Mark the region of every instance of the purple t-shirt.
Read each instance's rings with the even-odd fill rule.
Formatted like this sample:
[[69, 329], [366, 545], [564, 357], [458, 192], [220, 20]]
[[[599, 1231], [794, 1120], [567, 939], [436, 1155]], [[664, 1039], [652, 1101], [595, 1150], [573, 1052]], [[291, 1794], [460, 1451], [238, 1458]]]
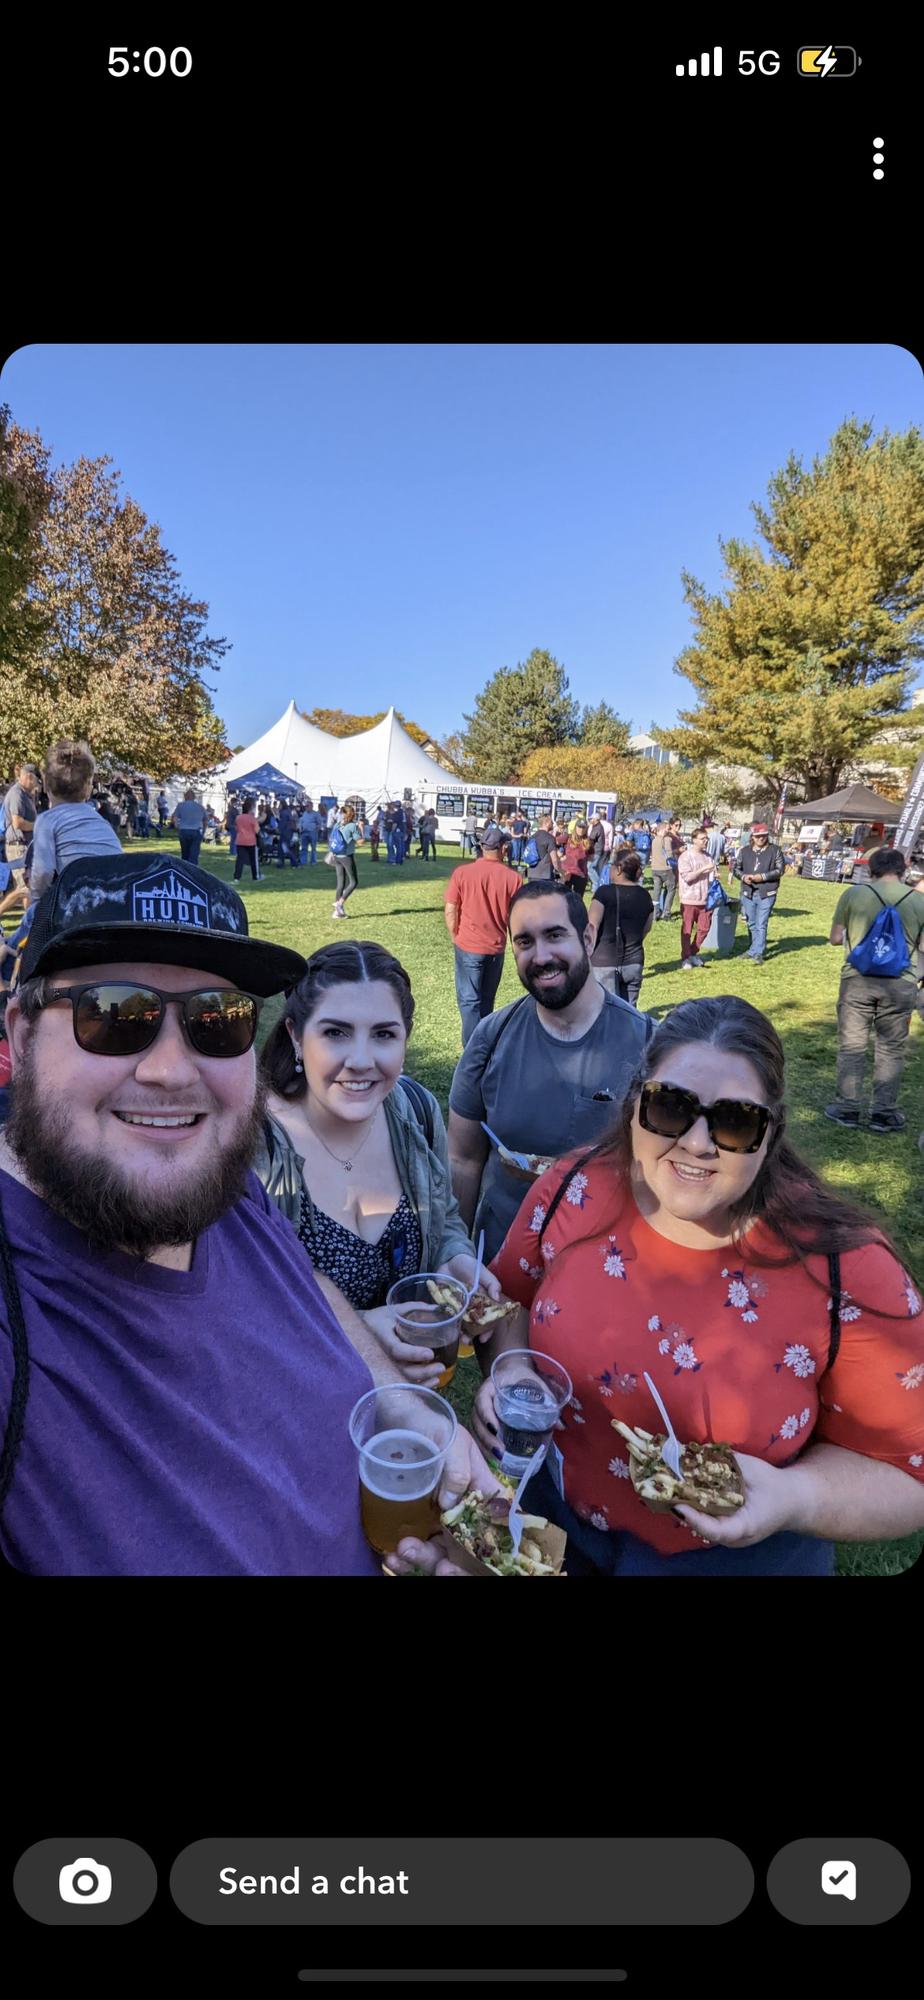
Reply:
[[[380, 1575], [380, 1566], [361, 1533], [357, 1459], [347, 1431], [350, 1408], [373, 1382], [319, 1290], [308, 1258], [293, 1229], [251, 1172], [245, 1197], [197, 1240], [188, 1273], [116, 1254], [92, 1256], [84, 1237], [21, 1184], [0, 1170], [0, 1200], [21, 1294], [30, 1350], [30, 1390], [21, 1443], [0, 1539], [3, 1554], [17, 1570], [36, 1575]], [[0, 1293], [0, 1434], [10, 1407], [13, 1361], [6, 1306]]]

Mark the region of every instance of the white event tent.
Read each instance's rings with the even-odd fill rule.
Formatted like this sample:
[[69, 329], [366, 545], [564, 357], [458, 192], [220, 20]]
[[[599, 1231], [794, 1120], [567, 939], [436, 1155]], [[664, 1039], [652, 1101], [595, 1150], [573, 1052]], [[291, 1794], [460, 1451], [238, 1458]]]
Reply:
[[223, 766], [217, 768], [200, 791], [204, 801], [223, 811], [228, 792], [243, 778], [266, 764], [274, 767], [317, 803], [322, 796], [343, 800], [352, 795], [362, 796], [370, 808], [388, 798], [400, 800], [406, 788], [416, 795], [424, 788], [452, 788], [453, 777], [408, 734], [392, 707], [373, 728], [345, 737], [333, 736], [304, 719], [292, 700], [276, 723]]

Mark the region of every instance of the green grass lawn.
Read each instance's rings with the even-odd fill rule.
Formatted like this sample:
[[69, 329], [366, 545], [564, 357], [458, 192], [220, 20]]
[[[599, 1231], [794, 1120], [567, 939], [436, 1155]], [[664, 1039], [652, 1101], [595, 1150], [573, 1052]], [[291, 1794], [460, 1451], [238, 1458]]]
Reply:
[[[914, 1017], [900, 1101], [909, 1119], [905, 1132], [884, 1139], [864, 1129], [849, 1131], [825, 1119], [823, 1107], [835, 1095], [836, 1007], [841, 954], [826, 943], [839, 891], [836, 886], [787, 876], [770, 921], [767, 958], [762, 966], [742, 962], [748, 935], [741, 924], [733, 955], [690, 975], [680, 974], [680, 919], [654, 927], [646, 943], [646, 969], [639, 1004], [658, 1018], [690, 995], [734, 993], [767, 1011], [784, 1042], [787, 1060], [789, 1132], [794, 1143], [831, 1184], [880, 1213], [919, 1283], [924, 1282], [924, 1158], [916, 1143], [924, 1124], [924, 1029], [920, 1015]], [[307, 954], [333, 939], [372, 938], [399, 957], [412, 978], [417, 1015], [408, 1053], [408, 1069], [434, 1091], [445, 1110], [453, 1071], [461, 1049], [451, 944], [442, 916], [442, 886], [459, 859], [459, 849], [441, 848], [434, 864], [410, 858], [400, 870], [371, 862], [367, 848], [358, 854], [359, 889], [347, 903], [347, 923], [332, 920], [333, 870], [321, 862], [315, 868], [271, 870], [257, 888], [246, 874], [240, 885], [252, 931]], [[911, 1564], [924, 1543], [921, 1533], [902, 1542], [842, 1545], [837, 1561], [842, 1574], [892, 1574]], [[452, 1398], [464, 1418], [479, 1378], [475, 1361], [459, 1364]], [[234, 871], [227, 849], [202, 848], [201, 863], [229, 881]], [[508, 951], [497, 1006], [501, 1006], [522, 992]], [[261, 1044], [278, 1018], [282, 1002], [267, 1002], [261, 1022]]]

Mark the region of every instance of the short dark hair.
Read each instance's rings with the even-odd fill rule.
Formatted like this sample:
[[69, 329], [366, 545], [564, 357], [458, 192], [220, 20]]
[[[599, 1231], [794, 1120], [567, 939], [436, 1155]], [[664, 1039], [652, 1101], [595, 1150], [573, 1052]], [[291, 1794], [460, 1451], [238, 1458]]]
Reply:
[[241, 809], [244, 813], [250, 814], [253, 812], [254, 802], [253, 797], [245, 796], [243, 802]]
[[887, 846], [875, 850], [868, 858], [870, 876], [877, 879], [891, 873], [901, 878], [905, 875], [906, 861], [901, 851]]
[[512, 916], [517, 905], [525, 900], [532, 900], [552, 894], [560, 896], [566, 904], [567, 912], [572, 926], [582, 941], [587, 927], [588, 919], [583, 899], [574, 891], [565, 887], [562, 883], [551, 879], [529, 882], [523, 885], [512, 898], [508, 915], [508, 925], [512, 933]]

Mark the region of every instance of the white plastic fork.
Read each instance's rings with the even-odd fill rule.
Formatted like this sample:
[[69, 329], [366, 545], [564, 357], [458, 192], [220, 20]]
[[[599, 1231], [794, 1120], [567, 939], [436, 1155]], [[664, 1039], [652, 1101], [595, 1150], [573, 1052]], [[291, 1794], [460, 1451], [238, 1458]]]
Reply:
[[476, 1253], [476, 1266], [474, 1280], [469, 1291], [467, 1304], [470, 1304], [478, 1289], [481, 1275], [485, 1236], [483, 1227], [480, 1232]]
[[524, 1171], [529, 1172], [529, 1161], [523, 1153], [515, 1151], [499, 1140], [497, 1136], [485, 1122], [481, 1120], [482, 1128], [495, 1145], [495, 1146], [504, 1150], [510, 1159]]
[[644, 1379], [656, 1404], [667, 1430], [667, 1438], [661, 1452], [663, 1461], [678, 1480], [682, 1480], [681, 1459], [681, 1450], [662, 1399], [649, 1374], [645, 1370]]

